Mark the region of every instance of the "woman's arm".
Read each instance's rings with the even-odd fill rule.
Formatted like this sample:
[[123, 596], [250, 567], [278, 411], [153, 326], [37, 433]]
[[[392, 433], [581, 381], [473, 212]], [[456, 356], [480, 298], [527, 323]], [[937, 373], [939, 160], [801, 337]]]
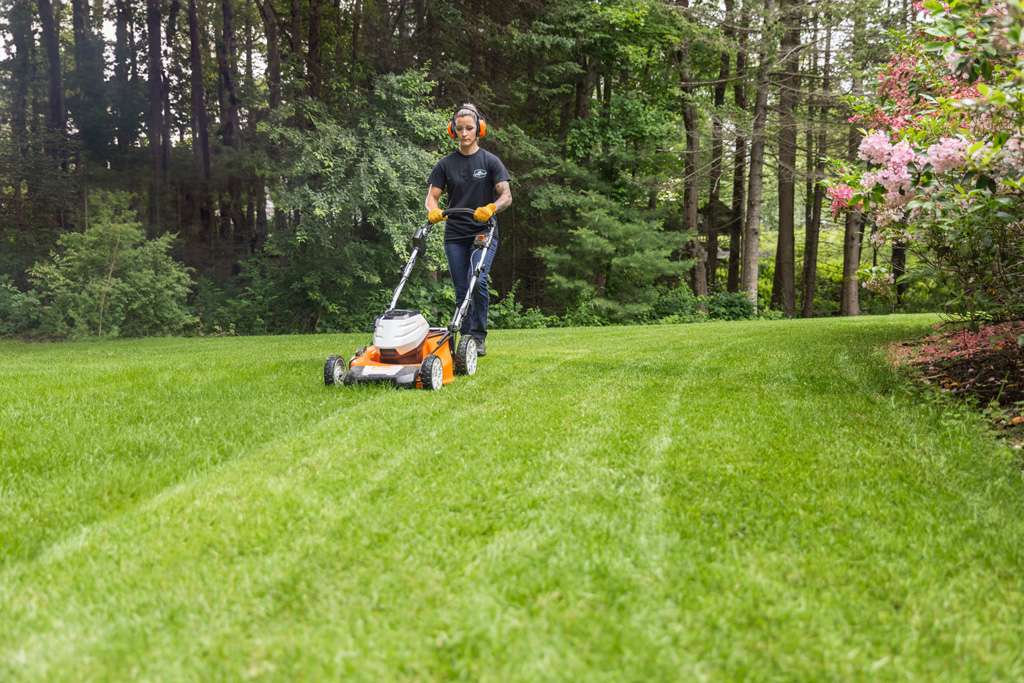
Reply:
[[504, 181], [494, 185], [494, 190], [497, 197], [494, 202], [497, 212], [502, 211], [512, 204], [512, 198], [510, 190], [510, 185], [508, 181]]
[[439, 201], [444, 189], [431, 185], [428, 192], [425, 202], [425, 207], [430, 211], [439, 208]]

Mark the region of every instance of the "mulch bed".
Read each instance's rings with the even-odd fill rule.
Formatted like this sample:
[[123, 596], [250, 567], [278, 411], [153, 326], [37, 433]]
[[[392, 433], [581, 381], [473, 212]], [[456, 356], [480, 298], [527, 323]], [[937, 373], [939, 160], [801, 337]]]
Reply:
[[1024, 349], [1017, 342], [1024, 333], [1024, 321], [985, 326], [974, 332], [967, 328], [945, 329], [922, 339], [894, 344], [889, 350], [895, 366], [907, 369], [915, 381], [944, 393], [969, 401], [987, 414], [996, 430], [1013, 441], [1018, 449], [1024, 442]]

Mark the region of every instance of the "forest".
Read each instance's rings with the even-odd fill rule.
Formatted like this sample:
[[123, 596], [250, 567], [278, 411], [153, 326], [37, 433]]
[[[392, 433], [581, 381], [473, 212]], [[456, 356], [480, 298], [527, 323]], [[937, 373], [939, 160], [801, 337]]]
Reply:
[[[439, 157], [455, 148], [444, 127], [456, 104], [475, 103], [489, 123], [482, 146], [502, 158], [512, 177], [513, 206], [500, 216], [502, 240], [492, 274], [492, 318], [498, 327], [685, 321], [706, 315], [807, 317], [935, 308], [944, 296], [934, 280], [908, 277], [907, 243], [873, 239], [878, 223], [868, 211], [829, 211], [826, 183], [830, 159], [856, 161], [865, 126], [855, 114], [855, 98], [874, 88], [873, 75], [892, 58], [899, 36], [924, 9], [902, 0], [817, 1], [508, 0], [187, 0], [3, 0], [0, 81], [0, 334], [49, 336], [316, 332], [366, 330], [389, 298], [415, 229], [425, 222], [426, 176]], [[402, 304], [433, 311], [450, 311], [452, 299], [439, 238]], [[864, 288], [864, 279], [893, 286]]]

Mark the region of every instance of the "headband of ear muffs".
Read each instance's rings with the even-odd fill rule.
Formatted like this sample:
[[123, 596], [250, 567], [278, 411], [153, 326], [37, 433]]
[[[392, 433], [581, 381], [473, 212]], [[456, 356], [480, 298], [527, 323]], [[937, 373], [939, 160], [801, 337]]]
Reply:
[[448, 124], [447, 128], [449, 136], [453, 139], [458, 139], [455, 132], [456, 122], [455, 124], [456, 115], [461, 111], [470, 111], [475, 118], [477, 123], [477, 137], [480, 138], [484, 137], [487, 125], [485, 120], [481, 116], [474, 107], [464, 105], [456, 108]]

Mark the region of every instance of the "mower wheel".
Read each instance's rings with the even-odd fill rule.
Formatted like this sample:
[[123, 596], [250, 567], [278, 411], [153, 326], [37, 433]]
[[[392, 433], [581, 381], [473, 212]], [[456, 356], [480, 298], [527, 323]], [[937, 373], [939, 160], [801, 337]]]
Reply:
[[341, 384], [344, 380], [348, 370], [348, 362], [342, 357], [337, 355], [333, 355], [327, 358], [324, 369], [324, 381], [326, 386]]
[[426, 357], [421, 364], [421, 377], [422, 387], [427, 390], [437, 390], [441, 388], [443, 384], [443, 364], [441, 360], [438, 356], [431, 354]]
[[454, 373], [460, 375], [473, 375], [477, 368], [477, 363], [478, 355], [476, 339], [470, 335], [463, 335], [459, 342], [457, 351], [454, 358]]

